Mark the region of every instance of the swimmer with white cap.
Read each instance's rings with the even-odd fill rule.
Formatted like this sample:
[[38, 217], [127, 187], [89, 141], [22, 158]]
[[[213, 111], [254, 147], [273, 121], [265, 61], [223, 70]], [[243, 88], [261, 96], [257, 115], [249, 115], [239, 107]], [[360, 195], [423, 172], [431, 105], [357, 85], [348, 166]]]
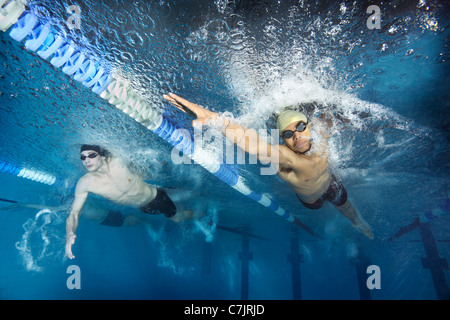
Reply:
[[[311, 131], [312, 124], [302, 112], [291, 110], [285, 110], [278, 116], [277, 127], [285, 145], [272, 145], [263, 139], [253, 130], [234, 123], [229, 120], [223, 120], [223, 131], [226, 137], [248, 153], [256, 156], [261, 162], [270, 163], [277, 167], [277, 175], [296, 193], [298, 198], [305, 207], [315, 210], [320, 209], [325, 201], [332, 203], [345, 217], [349, 219], [354, 227], [372, 240], [373, 235], [369, 226], [362, 221], [347, 197], [347, 193], [341, 182], [328, 170], [328, 159], [325, 152], [311, 151], [312, 144]], [[162, 96], [181, 111], [194, 115], [196, 119], [193, 124], [207, 124], [212, 120], [219, 120], [219, 115], [200, 106], [190, 102], [170, 92], [170, 94]], [[326, 142], [322, 141], [321, 147], [326, 146]], [[264, 149], [264, 153], [259, 151]]]

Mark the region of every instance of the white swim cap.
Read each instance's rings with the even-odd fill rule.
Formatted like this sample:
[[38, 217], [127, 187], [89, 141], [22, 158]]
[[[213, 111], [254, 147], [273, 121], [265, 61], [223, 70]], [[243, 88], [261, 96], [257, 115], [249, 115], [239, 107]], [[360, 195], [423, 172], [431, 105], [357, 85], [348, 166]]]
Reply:
[[286, 128], [289, 124], [300, 121], [307, 122], [307, 118], [302, 112], [290, 110], [287, 110], [280, 113], [277, 119], [277, 128], [279, 131], [280, 135], [282, 135], [282, 133]]

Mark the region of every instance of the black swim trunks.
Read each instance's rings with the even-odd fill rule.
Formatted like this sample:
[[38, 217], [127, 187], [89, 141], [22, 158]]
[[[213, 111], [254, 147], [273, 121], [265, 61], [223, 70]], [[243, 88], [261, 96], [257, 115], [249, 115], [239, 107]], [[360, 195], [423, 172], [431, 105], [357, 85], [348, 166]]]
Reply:
[[325, 193], [315, 202], [311, 204], [306, 202], [302, 201], [298, 195], [297, 196], [303, 205], [308, 208], [313, 210], [320, 209], [325, 201], [329, 201], [331, 203], [335, 206], [341, 206], [345, 204], [347, 200], [347, 192], [345, 188], [341, 182], [333, 175], [331, 175], [332, 179], [329, 187]]
[[139, 208], [142, 212], [149, 214], [163, 214], [169, 218], [175, 216], [177, 210], [175, 205], [171, 199], [168, 196], [165, 191], [161, 190], [162, 189], [157, 189], [157, 194], [155, 198], [151, 202]]

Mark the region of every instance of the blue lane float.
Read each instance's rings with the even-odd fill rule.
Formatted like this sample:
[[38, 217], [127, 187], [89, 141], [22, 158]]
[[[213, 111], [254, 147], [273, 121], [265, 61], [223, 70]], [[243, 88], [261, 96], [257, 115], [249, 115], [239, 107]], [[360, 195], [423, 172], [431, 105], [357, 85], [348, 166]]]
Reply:
[[0, 161], [0, 172], [2, 173], [9, 174], [26, 179], [45, 184], [50, 185], [54, 185], [57, 180], [57, 178], [51, 174], [40, 171], [35, 170], [21, 167], [2, 161]]
[[151, 106], [145, 101], [123, 80], [115, 78], [107, 68], [103, 67], [100, 61], [62, 35], [53, 31], [49, 23], [41, 22], [35, 14], [26, 10], [22, 0], [10, 0], [7, 5], [5, 0], [0, 0], [0, 30], [5, 31], [13, 26], [9, 36], [20, 42], [25, 40], [25, 47], [39, 55], [42, 59], [49, 60], [51, 64], [82, 84], [150, 130], [188, 156], [195, 162], [200, 165], [236, 190], [273, 211], [286, 220], [299, 226], [314, 236], [319, 237], [314, 231], [302, 223], [299, 219], [283, 208], [268, 194], [260, 194], [253, 191], [246, 185], [244, 180], [239, 174], [237, 168], [222, 163], [217, 159], [212, 159], [210, 153], [200, 147], [196, 148], [191, 134], [185, 129], [180, 128], [171, 123], [169, 119], [165, 118], [158, 108]]
[[50, 62], [55, 68], [61, 68], [67, 75], [72, 76], [74, 80], [80, 82], [85, 86], [91, 89], [94, 93], [99, 94], [104, 91], [111, 82], [113, 78], [103, 66], [91, 56], [87, 55], [82, 48], [76, 46], [73, 42], [66, 39], [62, 36], [53, 32], [50, 25], [41, 23], [36, 15], [30, 12], [25, 12], [14, 25], [9, 35], [15, 40], [20, 42], [27, 38], [25, 41], [25, 48], [38, 54], [41, 58], [46, 60], [50, 58]]

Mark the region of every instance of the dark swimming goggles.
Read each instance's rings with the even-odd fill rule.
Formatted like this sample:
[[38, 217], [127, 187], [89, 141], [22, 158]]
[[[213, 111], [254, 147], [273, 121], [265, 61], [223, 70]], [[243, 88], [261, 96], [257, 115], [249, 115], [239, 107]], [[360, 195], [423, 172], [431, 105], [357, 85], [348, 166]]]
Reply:
[[100, 154], [97, 153], [92, 153], [87, 156], [83, 155], [81, 155], [80, 158], [82, 161], [86, 160], [86, 158], [94, 159], [95, 158]]
[[287, 130], [282, 133], [282, 137], [286, 139], [290, 139], [294, 134], [296, 132], [304, 132], [306, 129], [308, 123], [306, 122], [301, 121], [298, 125], [295, 131]]

